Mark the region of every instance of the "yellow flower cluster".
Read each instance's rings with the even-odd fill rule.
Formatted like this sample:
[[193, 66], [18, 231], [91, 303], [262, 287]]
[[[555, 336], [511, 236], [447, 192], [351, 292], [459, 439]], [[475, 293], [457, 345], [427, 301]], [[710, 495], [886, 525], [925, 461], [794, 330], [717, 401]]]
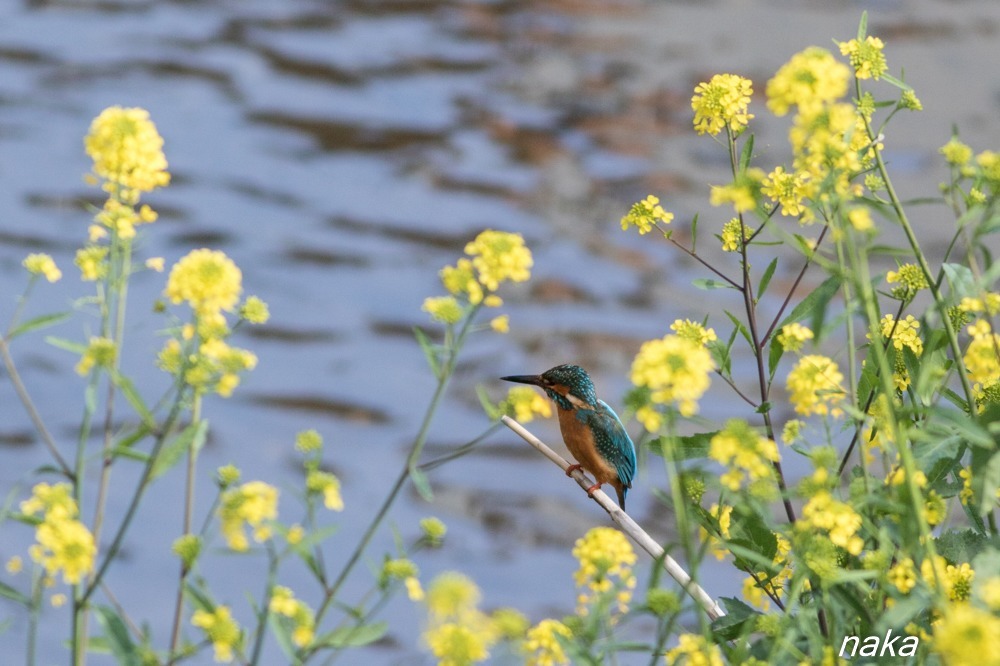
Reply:
[[816, 188], [809, 173], [803, 172], [788, 172], [781, 166], [777, 166], [762, 182], [761, 193], [768, 197], [775, 203], [780, 204], [782, 216], [799, 217], [802, 224], [811, 224], [815, 219], [814, 213], [803, 202], [814, 195]]
[[93, 122], [84, 141], [87, 154], [94, 160], [94, 173], [107, 181], [104, 189], [126, 200], [132, 198], [128, 193], [148, 192], [168, 184], [170, 179], [166, 159], [162, 150], [163, 141], [146, 110], [139, 108], [123, 108], [116, 106], [105, 109]]
[[1000, 634], [1000, 618], [986, 611], [966, 603], [957, 603], [948, 606], [939, 623], [935, 625], [931, 647], [933, 651], [941, 656], [943, 662], [949, 666], [1000, 666], [1000, 643], [997, 639]]
[[722, 248], [724, 252], [736, 252], [740, 251], [744, 243], [752, 237], [754, 229], [742, 222], [738, 217], [734, 217], [723, 225], [721, 234]]
[[191, 620], [193, 625], [203, 630], [207, 638], [213, 645], [216, 662], [227, 663], [232, 661], [234, 657], [234, 649], [239, 647], [242, 635], [240, 627], [233, 617], [231, 611], [227, 606], [221, 605], [215, 607], [211, 612], [200, 609], [195, 611]]
[[509, 391], [507, 397], [500, 405], [500, 412], [511, 415], [514, 419], [522, 423], [527, 423], [533, 420], [536, 415], [547, 418], [552, 415], [550, 402], [530, 387], [525, 386], [521, 387], [512, 387]]
[[848, 57], [858, 79], [866, 79], [870, 78], [878, 80], [887, 69], [886, 59], [883, 52], [884, 44], [881, 39], [868, 35], [862, 42], [855, 39], [845, 42], [838, 42], [841, 54]]
[[846, 394], [841, 385], [843, 377], [834, 361], [822, 355], [807, 355], [799, 359], [787, 378], [787, 389], [796, 412], [805, 416], [814, 414], [839, 416], [843, 411], [838, 406]]
[[322, 494], [324, 499], [324, 506], [328, 509], [335, 511], [343, 511], [344, 505], [340, 490], [341, 486], [340, 481], [334, 474], [316, 469], [310, 469], [307, 474], [306, 481], [307, 492], [311, 495], [315, 494], [317, 495]]
[[239, 313], [241, 318], [252, 324], [264, 324], [269, 320], [270, 316], [268, 305], [263, 300], [256, 296], [249, 296], [240, 308]]
[[902, 594], [906, 595], [915, 587], [918, 581], [916, 569], [913, 560], [909, 557], [898, 560], [896, 564], [889, 569], [887, 576], [889, 582]]
[[658, 404], [675, 404], [682, 415], [690, 416], [698, 412], [697, 402], [710, 386], [710, 374], [714, 369], [714, 362], [706, 348], [678, 335], [668, 335], [661, 339], [644, 342], [631, 367], [630, 379], [634, 385], [648, 388], [651, 392], [651, 400]]
[[942, 556], [938, 555], [933, 558], [927, 558], [921, 564], [921, 576], [926, 584], [933, 589], [939, 583], [950, 601], [962, 602], [969, 600], [972, 593], [972, 582], [975, 576], [975, 572], [968, 563], [962, 563], [958, 565], [949, 564]]
[[641, 235], [648, 233], [659, 223], [670, 224], [674, 217], [673, 213], [665, 211], [660, 204], [659, 198], [653, 195], [648, 195], [645, 199], [632, 205], [628, 213], [621, 218], [621, 227], [623, 231], [627, 230], [631, 227], [636, 227]]
[[799, 351], [806, 342], [814, 338], [814, 334], [809, 328], [798, 323], [791, 323], [782, 327], [776, 339], [785, 351]]
[[694, 113], [694, 128], [700, 134], [718, 135], [725, 127], [735, 135], [746, 127], [753, 115], [747, 112], [753, 91], [751, 80], [732, 74], [717, 74], [708, 83], [702, 82], [697, 85], [691, 102]]
[[112, 339], [94, 336], [90, 338], [88, 345], [76, 366], [75, 371], [81, 376], [87, 375], [94, 367], [107, 368], [111, 368], [114, 364], [117, 357], [117, 347]]
[[438, 659], [439, 666], [465, 666], [486, 660], [489, 656], [489, 650], [500, 637], [494, 621], [478, 609], [480, 597], [479, 589], [472, 580], [457, 572], [445, 572], [434, 579], [427, 588], [426, 601], [430, 625], [424, 637], [434, 656]]
[[33, 253], [26, 256], [22, 263], [25, 269], [32, 275], [41, 275], [45, 277], [48, 282], [53, 283], [59, 280], [63, 276], [61, 272], [50, 255], [43, 253]]
[[812, 528], [826, 532], [831, 542], [853, 555], [859, 555], [864, 545], [864, 541], [857, 533], [861, 526], [862, 522], [861, 516], [849, 505], [836, 499], [828, 491], [821, 491], [813, 496], [803, 508], [803, 518], [796, 526], [805, 529]]
[[567, 626], [558, 620], [550, 619], [544, 619], [528, 631], [523, 648], [527, 654], [526, 661], [526, 666], [565, 666], [570, 664], [561, 640], [571, 639], [572, 633]]
[[36, 543], [29, 548], [30, 558], [45, 569], [47, 575], [53, 577], [61, 572], [65, 583], [78, 584], [84, 575], [93, 570], [97, 549], [93, 536], [85, 525], [77, 519], [78, 509], [69, 484], [62, 483], [51, 486], [45, 482], [33, 487], [32, 496], [21, 503], [20, 509], [27, 516], [41, 515], [35, 533]]
[[918, 331], [920, 324], [913, 315], [909, 315], [904, 319], [896, 320], [892, 314], [885, 314], [881, 321], [880, 326], [883, 340], [891, 339], [892, 347], [897, 351], [893, 376], [893, 380], [897, 390], [904, 391], [910, 385], [910, 379], [902, 351], [904, 347], [910, 350], [918, 358], [923, 352], [923, 344]]
[[323, 444], [323, 438], [321, 434], [314, 429], [310, 429], [297, 433], [295, 440], [295, 449], [302, 453], [309, 454], [317, 453], [322, 450]]
[[[964, 312], [971, 313], [986, 313], [991, 317], [996, 315], [1000, 310], [1000, 293], [992, 292], [987, 292], [981, 297], [963, 297], [958, 307]], [[976, 336], [976, 332], [970, 329], [970, 335]]]
[[790, 563], [791, 547], [789, 540], [780, 534], [775, 534], [777, 544], [772, 571], [778, 571], [775, 575], [767, 571], [757, 571], [756, 576], [748, 576], [743, 583], [743, 596], [749, 603], [766, 612], [770, 607], [771, 596], [780, 599], [793, 574]]
[[134, 238], [136, 234], [135, 227], [140, 224], [155, 222], [158, 216], [156, 212], [147, 205], [141, 206], [137, 211], [131, 203], [124, 203], [114, 198], [108, 198], [102, 209], [96, 214], [94, 219], [97, 224], [92, 225], [90, 232], [91, 240], [95, 242], [106, 236], [106, 230], [111, 230], [119, 239], [128, 240]]
[[720, 206], [727, 203], [732, 204], [736, 213], [740, 213], [752, 211], [756, 208], [765, 176], [764, 172], [760, 169], [752, 167], [743, 172], [739, 173], [731, 184], [720, 186], [712, 186], [710, 192], [710, 204], [714, 206]]
[[251, 370], [257, 365], [257, 357], [251, 351], [231, 346], [220, 338], [209, 338], [199, 346], [198, 353], [185, 356], [181, 343], [175, 339], [168, 340], [158, 357], [157, 366], [171, 374], [177, 374], [184, 370], [184, 381], [200, 393], [212, 391], [223, 397], [229, 397], [240, 382], [239, 373]]
[[906, 263], [899, 266], [898, 271], [888, 271], [886, 275], [886, 283], [898, 285], [891, 289], [893, 297], [903, 301], [909, 301], [921, 290], [928, 288], [928, 284], [924, 273], [916, 264]]
[[223, 311], [232, 312], [238, 301], [242, 291], [242, 272], [223, 252], [206, 249], [199, 249], [192, 251], [176, 263], [171, 271], [164, 295], [176, 304], [186, 301], [200, 318], [216, 318]]
[[[450, 295], [425, 298], [422, 308], [436, 321], [449, 325], [457, 324], [467, 313], [467, 307], [462, 301], [472, 306], [482, 304], [488, 307], [499, 307], [504, 301], [494, 293], [504, 281], [521, 282], [528, 280], [533, 262], [531, 253], [520, 234], [491, 230], [485, 230], [465, 246], [464, 251], [468, 256], [459, 259], [455, 265], [444, 267], [439, 274], [443, 285]], [[509, 318], [505, 315], [493, 318], [490, 323], [492, 329], [501, 333], [509, 331]]]
[[246, 551], [249, 545], [244, 529], [244, 524], [253, 529], [254, 540], [259, 543], [268, 540], [272, 533], [271, 523], [277, 516], [278, 490], [269, 484], [258, 481], [252, 481], [223, 492], [220, 499], [219, 515], [221, 524], [221, 530], [230, 548], [236, 551]]
[[828, 50], [817, 47], [809, 47], [791, 58], [766, 85], [766, 93], [768, 100], [767, 105], [776, 115], [783, 116], [793, 107], [797, 107], [800, 112], [814, 112], [824, 104], [841, 98], [847, 93], [850, 73], [848, 68], [836, 60]]
[[425, 596], [418, 577], [419, 571], [416, 565], [406, 557], [396, 559], [386, 559], [384, 563], [380, 578], [380, 585], [385, 588], [391, 580], [403, 580], [411, 601], [422, 601]]
[[701, 324], [687, 319], [677, 319], [671, 324], [670, 329], [676, 333], [679, 337], [689, 340], [700, 346], [706, 345], [710, 342], [717, 340], [717, 336], [713, 328], [707, 328]]
[[290, 619], [293, 627], [292, 632], [292, 642], [299, 647], [305, 647], [313, 640], [315, 629], [315, 620], [313, 611], [307, 604], [300, 600], [296, 599], [291, 589], [281, 586], [275, 586], [272, 592], [272, 596], [269, 605], [269, 611], [276, 615], [285, 617]]
[[428, 517], [420, 520], [419, 525], [424, 538], [433, 545], [439, 546], [447, 532], [447, 527], [441, 520], [435, 517]]
[[614, 594], [619, 613], [626, 612], [637, 580], [631, 569], [636, 561], [636, 556], [631, 544], [624, 534], [613, 528], [605, 527], [598, 527], [590, 530], [581, 538], [576, 541], [573, 552], [579, 563], [579, 567], [574, 574], [574, 580], [580, 591], [578, 598], [578, 611], [582, 616], [588, 613], [588, 604], [599, 596]]
[[[717, 520], [719, 533], [722, 539], [726, 539], [730, 538], [730, 530], [732, 522], [733, 506], [721, 506], [716, 503], [711, 506], [709, 510], [709, 515]], [[723, 543], [721, 539], [708, 532], [703, 526], [700, 530], [701, 538], [707, 541], [712, 552], [716, 559], [720, 561], [724, 559], [729, 552]]]
[[972, 160], [973, 154], [972, 148], [963, 143], [953, 136], [946, 144], [939, 149], [939, 153], [943, 155], [947, 163], [957, 167], [961, 167], [966, 165]]
[[775, 489], [773, 485], [774, 476], [772, 464], [780, 460], [776, 443], [760, 435], [743, 420], [734, 419], [727, 422], [724, 428], [710, 440], [709, 457], [727, 467], [727, 471], [720, 478], [722, 485], [734, 492], [739, 491], [744, 485], [748, 485], [753, 493], [765, 496], [772, 494]]
[[1000, 361], [996, 353], [997, 345], [1000, 345], [1000, 335], [993, 332], [988, 321], [984, 319], [969, 326], [967, 330], [972, 337], [963, 359], [969, 377], [976, 385], [977, 394], [981, 396], [988, 389], [1000, 381]]
[[109, 248], [105, 246], [92, 245], [79, 249], [76, 253], [74, 262], [81, 272], [81, 279], [84, 281], [96, 281], [106, 276], [108, 268], [107, 259], [109, 252]]
[[726, 666], [720, 648], [716, 645], [709, 643], [702, 634], [685, 634], [680, 635], [678, 639], [678, 646], [666, 652], [665, 663], [669, 666]]
[[[807, 174], [809, 182], [817, 184], [825, 183], [824, 187], [840, 198], [861, 194], [861, 185], [851, 183], [851, 179], [866, 166], [860, 151], [869, 144], [863, 119], [852, 105], [847, 103], [834, 103], [820, 108], [811, 113], [801, 112], [795, 116], [789, 136], [794, 156], [793, 165], [798, 173]], [[871, 146], [865, 156], [873, 156], [873, 150], [880, 146]]]

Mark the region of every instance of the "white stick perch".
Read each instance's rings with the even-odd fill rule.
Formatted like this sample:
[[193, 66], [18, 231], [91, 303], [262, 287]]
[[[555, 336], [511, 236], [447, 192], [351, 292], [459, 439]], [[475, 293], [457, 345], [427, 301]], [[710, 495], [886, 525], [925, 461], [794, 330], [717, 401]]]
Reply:
[[[613, 521], [643, 549], [655, 559], [662, 559], [664, 569], [705, 611], [712, 620], [726, 615], [718, 603], [701, 587], [692, 581], [690, 575], [651, 537], [623, 510], [602, 490], [598, 489], [592, 493], [593, 499], [606, 510]], [[527, 430], [515, 420], [507, 416], [502, 416], [501, 421], [508, 427], [564, 471], [568, 469], [570, 463]], [[578, 469], [570, 475], [585, 490], [595, 483]]]

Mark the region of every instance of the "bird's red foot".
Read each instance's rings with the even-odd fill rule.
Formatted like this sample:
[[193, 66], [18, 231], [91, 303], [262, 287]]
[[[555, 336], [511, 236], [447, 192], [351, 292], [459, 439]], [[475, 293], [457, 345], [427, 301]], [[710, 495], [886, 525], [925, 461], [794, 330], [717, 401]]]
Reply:
[[600, 489], [602, 485], [602, 484], [598, 483], [593, 485], [586, 489], [586, 493], [587, 492], [589, 496], [592, 496], [595, 491]]
[[582, 469], [582, 465], [578, 464], [572, 464], [567, 467], [566, 472], [566, 476], [571, 476], [573, 471]]

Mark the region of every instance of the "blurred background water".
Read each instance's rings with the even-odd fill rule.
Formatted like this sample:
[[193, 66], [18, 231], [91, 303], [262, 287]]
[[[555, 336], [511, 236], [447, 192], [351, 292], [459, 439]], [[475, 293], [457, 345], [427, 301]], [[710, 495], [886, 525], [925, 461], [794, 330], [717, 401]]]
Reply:
[[[575, 361], [592, 371], [601, 396], [617, 406], [627, 388], [627, 367], [642, 341], [664, 335], [674, 318], [704, 316], [721, 332], [729, 330], [721, 309], [738, 307], [731, 295], [698, 291], [689, 282], [704, 273], [665, 243], [620, 232], [618, 221], [631, 202], [655, 192], [676, 215], [680, 237], [691, 215], [701, 210], [703, 234], [718, 230], [729, 215], [707, 207], [708, 183], [727, 183], [725, 150], [691, 131], [690, 96], [694, 85], [718, 72], [739, 73], [755, 81], [757, 152], [767, 168], [787, 160], [786, 120], [768, 118], [761, 94], [766, 81], [795, 51], [854, 36], [862, 8], [870, 12], [870, 33], [883, 37], [891, 72], [903, 67], [925, 110], [900, 116], [890, 127], [885, 153], [904, 198], [930, 195], [946, 174], [936, 154], [956, 123], [975, 150], [1000, 148], [1000, 6], [992, 0], [642, 2], [638, 0], [298, 0], [294, 1], [2, 0], [0, 14], [0, 322], [4, 327], [26, 280], [20, 261], [27, 252], [51, 252], [66, 275], [57, 285], [39, 285], [27, 315], [64, 309], [84, 292], [71, 261], [90, 221], [84, 205], [101, 199], [80, 177], [90, 169], [81, 144], [91, 119], [109, 105], [146, 107], [163, 135], [173, 183], [147, 199], [161, 214], [141, 238], [140, 257], [165, 256], [168, 265], [194, 247], [221, 248], [243, 268], [245, 289], [271, 304], [272, 321], [237, 337], [261, 359], [231, 400], [207, 400], [211, 439], [201, 458], [200, 516], [208, 509], [211, 470], [229, 462], [283, 489], [282, 518], [298, 520], [293, 494], [301, 476], [292, 444], [296, 432], [313, 426], [327, 438], [326, 462], [342, 479], [346, 511], [331, 518], [342, 526], [327, 551], [334, 569], [347, 557], [402, 464], [434, 386], [410, 328], [428, 325], [420, 302], [442, 292], [436, 275], [484, 227], [522, 232], [535, 256], [533, 280], [505, 293], [512, 332], [474, 335], [431, 433], [428, 455], [444, 453], [489, 427], [473, 390], [481, 384], [498, 399], [507, 390], [495, 378]], [[436, 514], [450, 526], [445, 548], [419, 557], [424, 580], [442, 570], [461, 569], [479, 582], [488, 608], [512, 604], [536, 620], [573, 611], [572, 542], [607, 518], [577, 487], [513, 436], [502, 430], [472, 454], [433, 472], [434, 504], [408, 492], [391, 513], [391, 524], [415, 538], [419, 518]], [[177, 565], [168, 547], [180, 530], [180, 470], [155, 485], [109, 583], [134, 617], [150, 619], [160, 646], [165, 642]], [[82, 380], [71, 370], [77, 359], [34, 338], [13, 346], [21, 371], [56, 439], [70, 451], [82, 409]], [[152, 363], [165, 319], [151, 312], [166, 276], [143, 272], [132, 285], [125, 368], [151, 397], [166, 384]], [[0, 380], [0, 493], [35, 482], [29, 471], [49, 461], [6, 377]], [[419, 642], [422, 612], [404, 599], [386, 608], [391, 633], [363, 653], [365, 663], [430, 663]], [[219, 599], [250, 615], [242, 590], [263, 587], [260, 558], [213, 555], [203, 569]], [[651, 494], [665, 477], [654, 459], [630, 495], [632, 512], [655, 533], [667, 539], [671, 521]], [[64, 663], [69, 611], [46, 609], [41, 663]], [[932, 256], [948, 240], [953, 222], [943, 206], [916, 210], [917, 227]], [[23, 662], [25, 618], [0, 601], [4, 663]], [[709, 419], [752, 415], [718, 381], [701, 412]], [[0, 559], [27, 552], [30, 531], [10, 524], [0, 526]], [[110, 511], [120, 516], [137, 472], [124, 462], [114, 476]], [[711, 572], [708, 590], [717, 597], [738, 595], [741, 578], [725, 566]], [[95, 323], [77, 317], [50, 333], [82, 341]], [[291, 568], [282, 582], [315, 604], [305, 572]], [[346, 599], [358, 598], [373, 580], [363, 566], [346, 587]], [[772, 289], [789, 286], [799, 265], [790, 259], [780, 265]], [[393, 545], [386, 529], [366, 553], [374, 563]], [[546, 440], [559, 442], [555, 420], [533, 426]], [[271, 641], [265, 664], [283, 661]], [[812, 271], [805, 287], [823, 278]]]

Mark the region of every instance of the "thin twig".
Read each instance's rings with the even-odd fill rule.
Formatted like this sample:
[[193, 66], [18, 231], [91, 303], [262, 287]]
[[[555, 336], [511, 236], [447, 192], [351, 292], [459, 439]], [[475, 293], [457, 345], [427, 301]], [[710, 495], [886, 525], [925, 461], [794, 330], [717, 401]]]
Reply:
[[[662, 546], [651, 537], [622, 509], [601, 490], [597, 489], [591, 493], [591, 497], [605, 510], [616, 524], [655, 560], [662, 560], [664, 569], [704, 610], [712, 620], [722, 617], [726, 614], [719, 605], [705, 590], [692, 580], [690, 576], [670, 555], [666, 554]], [[514, 420], [507, 416], [502, 416], [501, 420], [504, 424], [551, 461], [565, 471], [571, 464]], [[576, 469], [571, 476], [585, 490], [593, 486], [593, 481]]]

